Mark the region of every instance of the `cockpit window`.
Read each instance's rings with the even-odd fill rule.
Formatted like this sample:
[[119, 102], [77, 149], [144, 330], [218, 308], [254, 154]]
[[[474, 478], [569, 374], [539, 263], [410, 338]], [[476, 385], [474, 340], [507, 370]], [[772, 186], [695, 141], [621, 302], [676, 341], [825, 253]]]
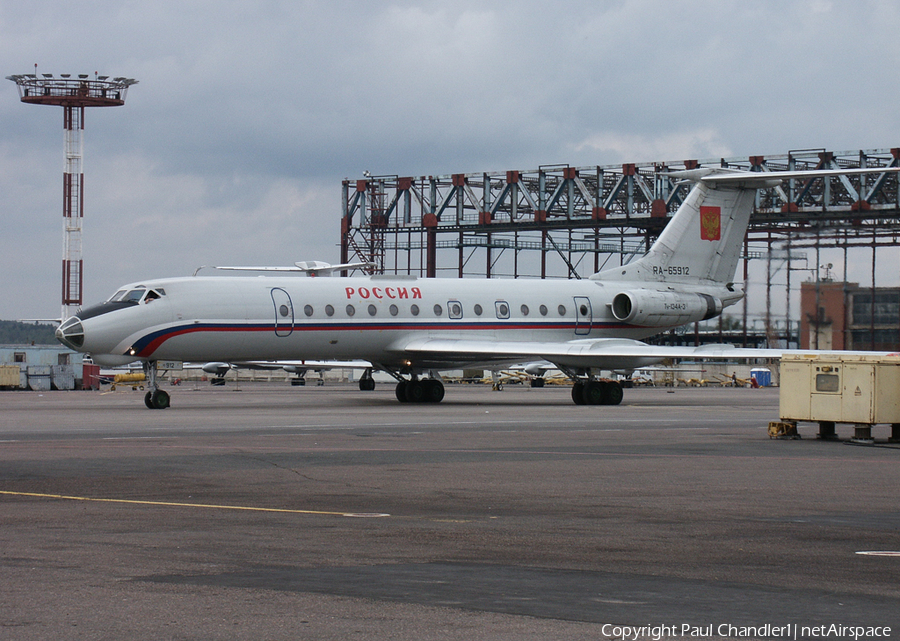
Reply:
[[139, 286], [132, 289], [123, 289], [118, 291], [105, 302], [110, 303], [123, 303], [136, 304], [142, 302], [147, 303], [165, 296], [167, 292], [162, 288], [157, 288], [149, 290], [143, 286]]
[[146, 292], [146, 288], [140, 288], [128, 291], [121, 300], [124, 302], [139, 302], [143, 296]]

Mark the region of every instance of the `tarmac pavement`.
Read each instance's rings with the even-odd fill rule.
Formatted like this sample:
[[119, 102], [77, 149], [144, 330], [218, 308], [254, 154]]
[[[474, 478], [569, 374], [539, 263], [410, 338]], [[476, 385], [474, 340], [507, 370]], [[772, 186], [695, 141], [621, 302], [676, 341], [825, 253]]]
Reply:
[[[366, 393], [348, 385], [297, 388], [279, 384], [241, 383], [240, 391], [197, 384], [171, 388], [171, 409], [147, 410], [141, 392], [0, 392], [0, 639], [524, 639], [685, 638], [900, 638], [900, 446], [885, 443], [890, 427], [876, 426], [874, 447], [816, 440], [814, 425], [801, 425], [802, 440], [770, 440], [765, 428], [778, 417], [778, 389], [628, 389], [622, 406], [575, 406], [567, 388], [506, 386], [501, 393], [484, 386], [448, 385], [445, 401], [437, 405], [399, 404], [388, 384]], [[838, 426], [839, 436], [850, 437], [851, 426]]]

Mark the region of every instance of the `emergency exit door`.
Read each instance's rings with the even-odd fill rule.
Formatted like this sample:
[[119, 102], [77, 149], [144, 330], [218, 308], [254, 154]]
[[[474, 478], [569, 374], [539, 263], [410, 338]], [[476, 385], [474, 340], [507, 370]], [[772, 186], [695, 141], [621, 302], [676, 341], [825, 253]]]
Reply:
[[576, 296], [574, 299], [576, 314], [576, 320], [575, 335], [588, 335], [592, 328], [592, 313], [591, 302], [588, 297]]

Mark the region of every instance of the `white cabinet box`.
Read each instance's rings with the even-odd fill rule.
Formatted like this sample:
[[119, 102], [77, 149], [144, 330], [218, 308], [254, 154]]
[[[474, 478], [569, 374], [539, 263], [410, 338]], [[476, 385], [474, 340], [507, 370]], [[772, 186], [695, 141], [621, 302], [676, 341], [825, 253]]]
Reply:
[[814, 421], [830, 425], [832, 435], [835, 423], [852, 423], [860, 426], [887, 423], [900, 426], [900, 356], [822, 354], [811, 356], [785, 356], [781, 362], [780, 418], [786, 421]]

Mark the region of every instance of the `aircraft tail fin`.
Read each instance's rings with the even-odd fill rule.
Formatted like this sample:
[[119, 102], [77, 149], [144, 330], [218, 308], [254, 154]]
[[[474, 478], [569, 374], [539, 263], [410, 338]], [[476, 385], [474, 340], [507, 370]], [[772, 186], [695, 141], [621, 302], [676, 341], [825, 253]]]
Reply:
[[698, 181], [649, 251], [644, 257], [627, 265], [602, 271], [593, 277], [599, 279], [691, 283], [704, 282], [727, 283], [733, 280], [743, 240], [745, 236], [756, 190], [742, 186], [725, 186]]
[[842, 174], [892, 172], [900, 171], [898, 167], [868, 169], [795, 171], [779, 172], [745, 172], [716, 168], [700, 169], [673, 173], [696, 183], [673, 217], [645, 256], [624, 266], [603, 270], [590, 278], [597, 280], [620, 280], [691, 284], [712, 284], [727, 285], [733, 281], [752, 210], [757, 189], [777, 186], [784, 180], [791, 178], [810, 178]]

